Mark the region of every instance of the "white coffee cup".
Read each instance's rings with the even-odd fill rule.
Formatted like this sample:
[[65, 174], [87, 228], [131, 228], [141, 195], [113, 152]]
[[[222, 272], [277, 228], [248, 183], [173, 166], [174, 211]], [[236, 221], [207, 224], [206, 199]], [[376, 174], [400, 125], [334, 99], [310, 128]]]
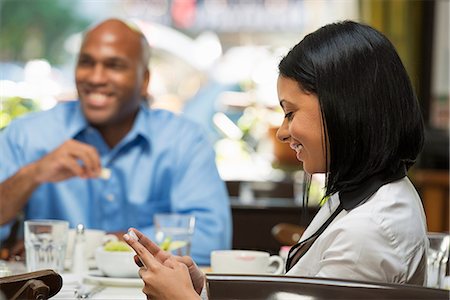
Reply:
[[[85, 257], [89, 260], [95, 260], [95, 252], [98, 247], [109, 241], [117, 241], [118, 239], [116, 235], [110, 234], [106, 234], [106, 232], [102, 230], [94, 229], [85, 229], [85, 250], [86, 252]], [[76, 232], [75, 229], [70, 229], [68, 233], [67, 249], [66, 254], [66, 258], [71, 261], [72, 258], [72, 254]]]
[[269, 252], [246, 250], [217, 250], [212, 252], [211, 253], [211, 268], [214, 273], [239, 274], [282, 274], [284, 267], [284, 263], [281, 257], [277, 255], [270, 256]]

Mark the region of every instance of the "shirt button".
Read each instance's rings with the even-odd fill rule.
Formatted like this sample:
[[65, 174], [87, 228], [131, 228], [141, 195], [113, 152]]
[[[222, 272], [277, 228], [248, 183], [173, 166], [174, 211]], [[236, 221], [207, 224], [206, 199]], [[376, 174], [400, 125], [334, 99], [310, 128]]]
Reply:
[[108, 194], [107, 196], [106, 194], [106, 199], [111, 202], [115, 200], [115, 198], [113, 194]]

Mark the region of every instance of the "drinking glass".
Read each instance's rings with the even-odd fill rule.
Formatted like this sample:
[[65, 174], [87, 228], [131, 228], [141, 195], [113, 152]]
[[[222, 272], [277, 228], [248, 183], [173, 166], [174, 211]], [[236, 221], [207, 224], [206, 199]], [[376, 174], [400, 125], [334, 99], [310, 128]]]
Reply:
[[444, 288], [444, 279], [446, 275], [447, 270], [447, 265], [449, 256], [450, 238], [450, 234], [440, 233], [429, 233], [427, 234], [429, 241], [429, 247], [427, 261], [427, 286], [435, 288]]
[[193, 215], [177, 214], [155, 214], [154, 217], [155, 232], [156, 241], [163, 250], [168, 251], [180, 256], [190, 255], [191, 245], [191, 241], [195, 226], [195, 218]]
[[58, 272], [62, 272], [64, 269], [64, 262], [66, 250], [69, 223], [67, 221], [57, 220], [29, 220], [25, 222], [25, 240], [26, 260], [27, 272], [45, 269], [52, 269]]
[[297, 205], [301, 205], [303, 204], [304, 184], [304, 180], [305, 172], [302, 170], [295, 172], [293, 176], [293, 186], [294, 200]]

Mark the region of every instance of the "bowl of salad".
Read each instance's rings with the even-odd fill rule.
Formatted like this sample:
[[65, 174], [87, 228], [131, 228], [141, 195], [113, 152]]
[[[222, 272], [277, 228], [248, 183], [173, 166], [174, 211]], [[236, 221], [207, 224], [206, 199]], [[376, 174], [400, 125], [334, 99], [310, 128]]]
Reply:
[[135, 264], [134, 259], [135, 253], [132, 248], [122, 241], [112, 241], [107, 243], [103, 246], [96, 249], [95, 257], [97, 266], [100, 271], [107, 277], [118, 277], [122, 278], [139, 277], [138, 270], [139, 272], [139, 267]]

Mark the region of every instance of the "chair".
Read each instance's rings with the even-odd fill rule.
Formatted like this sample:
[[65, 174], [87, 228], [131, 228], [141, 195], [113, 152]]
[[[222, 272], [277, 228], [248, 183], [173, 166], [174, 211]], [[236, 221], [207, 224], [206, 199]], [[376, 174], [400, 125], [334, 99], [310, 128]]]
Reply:
[[1, 242], [0, 247], [0, 259], [4, 260], [8, 260], [12, 255], [11, 256], [11, 251], [18, 241], [18, 233], [24, 229], [20, 228], [20, 227], [23, 222], [23, 218], [21, 214], [20, 216], [16, 217], [16, 218], [11, 228], [9, 236], [4, 240]]
[[57, 273], [52, 270], [43, 270], [9, 276], [0, 278], [0, 290], [7, 299], [14, 300], [18, 299], [43, 300], [51, 298], [61, 290], [62, 284], [62, 277]]
[[412, 172], [412, 181], [417, 187], [422, 198], [424, 208], [427, 219], [427, 226], [429, 231], [436, 232], [449, 232], [449, 178], [450, 176], [448, 170], [427, 170], [419, 169]]
[[213, 274], [206, 274], [206, 283], [207, 293], [210, 300], [235, 299], [287, 300], [304, 299], [312, 300], [327, 299], [419, 299], [425, 300], [436, 299], [449, 299], [449, 291], [418, 286], [402, 284], [387, 284], [371, 282], [341, 280], [337, 279], [283, 276], [257, 275], [235, 275]]

